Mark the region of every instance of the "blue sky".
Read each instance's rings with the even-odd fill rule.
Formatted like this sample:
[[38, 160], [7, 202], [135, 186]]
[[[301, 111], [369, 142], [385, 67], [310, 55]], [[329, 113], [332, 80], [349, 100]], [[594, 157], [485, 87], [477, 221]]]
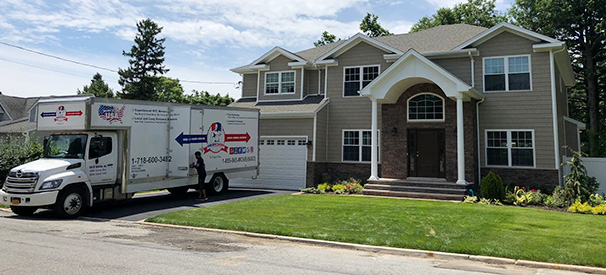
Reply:
[[[367, 12], [378, 14], [381, 25], [393, 33], [406, 33], [420, 18], [433, 14], [439, 7], [451, 7], [462, 0], [375, 1], [355, 0], [266, 0], [262, 1], [220, 0], [134, 0], [130, 1], [108, 0], [69, 0], [65, 1], [19, 0], [3, 0], [0, 4], [0, 42], [71, 60], [114, 70], [128, 67], [128, 58], [121, 55], [123, 50], [128, 51], [134, 42], [137, 21], [150, 17], [164, 28], [160, 36], [165, 37], [167, 76], [193, 82], [181, 82], [187, 94], [193, 89], [225, 94], [238, 98], [240, 93], [235, 84], [241, 77], [228, 69], [250, 63], [276, 45], [294, 52], [310, 48], [324, 30], [344, 38], [359, 32], [359, 24]], [[79, 65], [0, 44], [0, 90], [3, 94], [23, 97], [73, 94], [87, 84], [96, 72], [101, 73], [105, 81], [115, 90], [120, 90], [117, 73]], [[513, 0], [496, 0], [497, 8], [502, 11], [508, 9]], [[234, 84], [215, 84], [194, 82], [229, 82]]]

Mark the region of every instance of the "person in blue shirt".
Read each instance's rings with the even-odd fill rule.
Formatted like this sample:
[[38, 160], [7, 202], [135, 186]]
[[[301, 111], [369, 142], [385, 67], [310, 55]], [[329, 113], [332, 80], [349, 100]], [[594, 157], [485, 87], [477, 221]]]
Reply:
[[194, 155], [197, 160], [193, 167], [196, 168], [198, 175], [198, 183], [200, 191], [198, 200], [206, 201], [207, 200], [205, 187], [205, 179], [207, 174], [206, 173], [205, 164], [200, 151], [196, 151]]

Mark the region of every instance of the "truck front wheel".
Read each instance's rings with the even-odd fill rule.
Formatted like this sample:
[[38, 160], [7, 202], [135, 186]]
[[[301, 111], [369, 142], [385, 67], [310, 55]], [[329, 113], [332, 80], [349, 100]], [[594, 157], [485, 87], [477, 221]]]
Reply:
[[61, 217], [66, 218], [75, 218], [81, 215], [86, 207], [85, 194], [84, 190], [82, 188], [75, 186], [70, 186], [61, 191], [58, 197], [57, 201], [55, 205], [55, 210]]
[[10, 207], [12, 211], [12, 212], [20, 216], [31, 216], [37, 209], [37, 207], [19, 206], [12, 206]]
[[210, 189], [211, 193], [215, 194], [219, 194], [227, 192], [228, 188], [228, 183], [229, 183], [228, 179], [224, 176], [225, 175], [221, 173], [219, 174], [214, 174], [210, 182]]

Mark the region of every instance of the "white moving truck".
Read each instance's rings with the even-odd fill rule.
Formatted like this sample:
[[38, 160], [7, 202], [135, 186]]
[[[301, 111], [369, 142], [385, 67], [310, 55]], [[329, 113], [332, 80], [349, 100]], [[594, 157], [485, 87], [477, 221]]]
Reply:
[[37, 130], [53, 132], [45, 141], [43, 158], [11, 169], [0, 193], [0, 203], [10, 206], [13, 212], [20, 215], [30, 215], [39, 208], [53, 208], [62, 217], [77, 217], [88, 207], [97, 202], [130, 198], [136, 192], [167, 188], [173, 194], [184, 194], [190, 188], [195, 188], [197, 183], [197, 171], [189, 166], [195, 162], [194, 152], [200, 151], [205, 162], [211, 193], [222, 193], [228, 189], [229, 178], [251, 178], [258, 176], [258, 131], [259, 111], [254, 109], [202, 106], [128, 100], [106, 99], [85, 96], [76, 98], [43, 100], [38, 103]]

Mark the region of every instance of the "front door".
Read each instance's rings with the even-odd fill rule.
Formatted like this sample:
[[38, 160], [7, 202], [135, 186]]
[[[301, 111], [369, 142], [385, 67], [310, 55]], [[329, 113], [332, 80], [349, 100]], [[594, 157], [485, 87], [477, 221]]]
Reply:
[[408, 132], [408, 175], [412, 177], [420, 177], [443, 178], [445, 177], [445, 173], [444, 164], [445, 160], [444, 153], [444, 129], [410, 129]]

